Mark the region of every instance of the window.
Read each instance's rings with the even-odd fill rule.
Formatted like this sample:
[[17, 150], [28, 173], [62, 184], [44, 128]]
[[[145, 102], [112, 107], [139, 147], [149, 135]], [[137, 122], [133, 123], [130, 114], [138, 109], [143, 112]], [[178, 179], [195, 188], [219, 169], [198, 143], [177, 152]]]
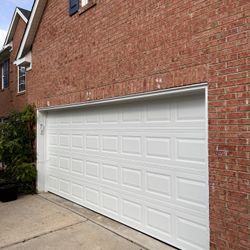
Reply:
[[26, 79], [26, 67], [22, 66], [19, 66], [18, 69], [18, 93], [23, 92], [25, 91]]
[[7, 60], [3, 62], [2, 67], [2, 89], [8, 88], [9, 84], [9, 60]]

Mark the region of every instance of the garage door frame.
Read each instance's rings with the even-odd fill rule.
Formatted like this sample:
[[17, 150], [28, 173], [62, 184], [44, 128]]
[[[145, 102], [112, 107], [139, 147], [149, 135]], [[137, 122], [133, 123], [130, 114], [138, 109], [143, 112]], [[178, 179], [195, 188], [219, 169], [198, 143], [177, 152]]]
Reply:
[[[192, 94], [203, 93], [205, 97], [205, 118], [206, 124], [205, 129], [206, 155], [207, 165], [208, 163], [208, 97], [207, 90], [208, 88], [206, 83], [198, 84], [185, 87], [173, 88], [164, 90], [148, 92], [144, 93], [120, 97], [87, 102], [75, 104], [53, 106], [49, 106], [49, 102], [47, 107], [41, 108], [37, 110], [37, 163], [38, 177], [37, 188], [39, 192], [44, 191], [48, 191], [46, 184], [46, 165], [48, 160], [47, 157], [47, 151], [46, 144], [47, 146], [46, 137], [46, 129], [47, 115], [49, 111], [54, 110], [70, 110], [76, 108], [83, 108], [93, 106], [93, 107], [108, 104], [123, 103], [127, 103], [140, 100], [149, 100], [150, 98], [165, 97], [172, 97], [187, 94]], [[207, 199], [209, 199], [209, 194], [209, 189], [207, 186]], [[208, 165], [207, 167], [207, 177], [208, 175]], [[209, 206], [209, 200], [208, 201]]]

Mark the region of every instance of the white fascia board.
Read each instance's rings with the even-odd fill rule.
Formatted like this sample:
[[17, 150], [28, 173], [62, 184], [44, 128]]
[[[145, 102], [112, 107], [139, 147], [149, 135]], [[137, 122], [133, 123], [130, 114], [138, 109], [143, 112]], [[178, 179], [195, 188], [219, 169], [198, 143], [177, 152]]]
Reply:
[[17, 6], [17, 12], [24, 21], [26, 24], [28, 21], [28, 20], [18, 8]]
[[13, 29], [17, 25], [17, 21], [16, 20], [18, 14], [21, 17], [26, 24], [28, 22], [28, 20], [18, 8], [16, 8], [14, 13], [12, 19], [10, 26], [8, 30], [7, 35], [5, 39], [4, 46], [7, 45], [8, 42], [12, 42], [10, 41], [9, 41], [11, 33]]
[[[29, 21], [22, 40], [21, 43], [16, 59], [20, 59], [23, 55], [24, 50], [26, 45], [27, 45], [28, 40], [33, 40], [35, 36], [35, 33], [39, 23], [41, 17], [44, 9], [46, 5], [47, 1], [48, 0], [36, 0], [32, 9], [32, 10]], [[33, 35], [33, 39], [32, 37]], [[33, 41], [32, 42], [33, 44]]]

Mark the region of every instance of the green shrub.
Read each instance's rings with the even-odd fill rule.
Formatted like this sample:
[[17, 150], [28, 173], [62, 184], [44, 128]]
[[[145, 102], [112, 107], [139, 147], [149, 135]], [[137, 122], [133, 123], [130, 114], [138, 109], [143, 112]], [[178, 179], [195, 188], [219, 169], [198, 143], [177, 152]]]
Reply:
[[35, 164], [31, 163], [22, 163], [22, 164], [15, 166], [15, 176], [17, 183], [19, 187], [19, 193], [36, 193], [36, 186], [37, 172]]
[[3, 175], [5, 180], [9, 182], [18, 182], [21, 186], [20, 191], [26, 193], [34, 193], [36, 184], [36, 169], [34, 163], [36, 159], [35, 154], [35, 129], [36, 123], [35, 108], [31, 105], [27, 105], [23, 111], [24, 112], [12, 112], [4, 122], [0, 124], [0, 162], [2, 162], [3, 168]]

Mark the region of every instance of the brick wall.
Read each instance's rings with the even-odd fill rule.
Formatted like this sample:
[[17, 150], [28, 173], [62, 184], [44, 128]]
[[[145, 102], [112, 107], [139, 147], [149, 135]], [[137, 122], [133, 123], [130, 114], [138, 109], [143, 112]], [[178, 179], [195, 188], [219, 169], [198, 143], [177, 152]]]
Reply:
[[250, 130], [249, 38], [249, 16], [250, 2], [245, 0], [187, 0], [183, 1], [147, 0], [130, 1], [118, 0], [98, 0], [96, 6], [81, 14], [69, 17], [67, 1], [49, 0], [33, 46], [33, 69], [28, 75], [28, 101], [39, 106], [73, 103], [94, 99], [99, 99], [204, 82], [208, 82], [209, 114], [209, 166], [211, 249], [230, 249], [245, 250], [250, 248], [248, 237], [248, 206], [249, 202]]
[[18, 94], [17, 91], [17, 66], [12, 63], [15, 61], [18, 48], [21, 41], [26, 24], [20, 17], [19, 19], [15, 33], [13, 39], [13, 50], [10, 57], [9, 64], [9, 88], [2, 90], [0, 90], [0, 117], [4, 117], [8, 115], [10, 111], [14, 110], [19, 111], [23, 108], [27, 101], [26, 95], [24, 94]]

